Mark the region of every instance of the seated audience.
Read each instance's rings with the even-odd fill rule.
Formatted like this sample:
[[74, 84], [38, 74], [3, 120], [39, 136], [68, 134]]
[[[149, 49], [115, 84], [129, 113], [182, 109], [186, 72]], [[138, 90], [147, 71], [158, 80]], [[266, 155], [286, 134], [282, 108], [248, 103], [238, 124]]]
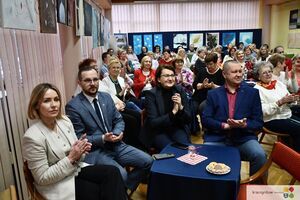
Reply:
[[138, 56], [139, 61], [140, 63], [142, 59], [145, 55], [146, 57], [146, 55], [148, 51], [148, 50], [147, 46], [142, 46], [141, 48], [141, 52]]
[[238, 148], [242, 159], [250, 162], [250, 175], [252, 175], [262, 167], [266, 161], [266, 156], [263, 149], [257, 140], [256, 132], [262, 129], [263, 125], [263, 118], [261, 105], [260, 101], [259, 92], [255, 89], [242, 82], [243, 80], [243, 69], [239, 62], [233, 61], [229, 61], [224, 64], [223, 71], [223, 75], [225, 79], [225, 84], [222, 86], [208, 92], [208, 94], [202, 118], [202, 124], [206, 129], [204, 133], [204, 144], [211, 145], [223, 145], [232, 146]]
[[[280, 54], [284, 54], [284, 47], [280, 45], [275, 47], [273, 52], [274, 54], [276, 53]], [[292, 60], [290, 58], [286, 57], [285, 58], [285, 63], [289, 71], [292, 70]]]
[[29, 118], [36, 121], [26, 132], [23, 138], [23, 155], [34, 178], [34, 184], [38, 192], [46, 199], [51, 200], [55, 200], [59, 199], [68, 200], [81, 199], [109, 199], [111, 200], [126, 199], [125, 186], [122, 180], [122, 176], [117, 168], [113, 166], [103, 165], [100, 162], [99, 165], [89, 165], [83, 162], [85, 157], [93, 147], [91, 143], [86, 139], [84, 134], [78, 140], [75, 134], [73, 126], [68, 117], [63, 115], [61, 109], [61, 95], [58, 89], [54, 85], [47, 83], [43, 83], [36, 86], [32, 92], [28, 108], [28, 114]]
[[141, 68], [134, 71], [134, 80], [133, 89], [136, 97], [140, 99], [141, 97], [141, 93], [143, 93], [145, 91], [152, 89], [155, 85], [155, 70], [151, 68], [152, 64], [151, 59], [149, 56], [146, 56], [142, 59], [141, 64]]
[[245, 57], [244, 59], [244, 54], [243, 50], [237, 50], [235, 53], [234, 61], [236, 61], [242, 66], [243, 70], [243, 80], [247, 80], [248, 79], [247, 74], [248, 76], [248, 69], [246, 68]]
[[[102, 55], [102, 65], [99, 69], [98, 67], [98, 71], [100, 74], [100, 78], [101, 80], [107, 76], [108, 76], [108, 64], [110, 57], [111, 57], [109, 53], [105, 52]], [[89, 64], [88, 64], [84, 66], [89, 66]]]
[[132, 46], [129, 45], [127, 48], [127, 57], [129, 61], [134, 62], [139, 62], [137, 55], [134, 53]]
[[293, 93], [298, 91], [299, 88], [297, 82], [295, 75], [296, 74], [292, 71], [291, 75], [291, 79], [288, 74], [288, 70], [286, 67], [285, 60], [285, 56], [281, 54], [275, 53], [269, 58], [269, 62], [273, 65], [274, 68], [271, 70], [273, 70], [273, 74], [272, 78], [276, 80], [278, 80], [285, 84], [288, 90]]
[[156, 70], [158, 68], [159, 64], [157, 60], [155, 59], [154, 58], [154, 53], [152, 51], [148, 51], [147, 56], [149, 56], [151, 58], [152, 62], [152, 67], [151, 68]]
[[145, 92], [146, 102], [146, 106], [145, 104], [147, 115], [143, 131], [141, 133], [142, 139], [146, 146], [151, 146], [155, 147], [158, 151], [162, 150], [165, 146], [173, 142], [190, 143], [190, 134], [189, 125], [191, 121], [191, 116], [189, 107], [188, 100], [184, 91], [180, 86], [175, 85], [175, 71], [173, 66], [160, 66], [157, 70], [155, 78], [156, 80], [157, 86], [149, 91]]
[[163, 52], [163, 56], [162, 57], [159, 61], [159, 66], [166, 65], [172, 66], [172, 62], [173, 60], [171, 56], [171, 51], [169, 49], [165, 49]]
[[269, 51], [268, 46], [264, 45], [262, 46], [261, 46], [258, 52], [257, 57], [257, 61], [268, 61], [268, 60], [271, 55], [269, 55]]
[[192, 71], [188, 68], [184, 68], [184, 62], [182, 58], [180, 57], [178, 57], [173, 60], [173, 66], [175, 69], [176, 79], [175, 77], [176, 84], [181, 86], [184, 90], [185, 91], [188, 98], [190, 99], [193, 93], [193, 89], [192, 85], [194, 80], [193, 76], [194, 76]]
[[296, 151], [300, 152], [300, 118], [293, 116], [290, 108], [288, 104], [292, 103], [296, 101], [300, 100], [299, 95], [294, 95], [290, 94], [285, 85], [281, 81], [272, 79], [273, 74], [272, 73], [273, 65], [267, 62], [258, 62], [255, 66], [255, 75], [258, 81], [255, 86], [259, 91], [262, 107], [264, 123], [264, 126], [268, 129], [275, 132], [283, 133], [291, 135], [293, 142], [293, 146]]
[[236, 51], [236, 47], [233, 46], [233, 47], [228, 50], [228, 54], [226, 55], [225, 56], [223, 60], [223, 64], [222, 62], [223, 66], [225, 62], [230, 60], [234, 60], [235, 53]]
[[200, 72], [206, 67], [205, 63], [205, 59], [207, 52], [206, 48], [204, 47], [200, 48], [197, 49], [197, 54], [193, 54], [197, 56], [195, 63], [194, 63], [195, 65], [193, 71], [196, 78]]
[[212, 89], [216, 88], [224, 84], [224, 78], [222, 72], [222, 70], [218, 67], [217, 63], [218, 57], [216, 53], [209, 53], [205, 58], [206, 67], [196, 77], [193, 83], [193, 87], [195, 90], [192, 98], [193, 98], [194, 109], [196, 113], [198, 113], [202, 111], [205, 105], [206, 104], [200, 104], [206, 100], [208, 91]]
[[161, 52], [161, 47], [159, 45], [155, 45], [153, 49], [154, 55], [153, 59], [159, 61], [160, 60], [162, 55]]
[[[78, 82], [82, 88], [82, 92], [66, 104], [66, 113], [73, 123], [76, 134], [78, 138], [85, 134], [89, 142], [93, 144], [91, 151], [85, 157], [84, 162], [91, 164], [103, 164], [116, 166], [120, 171], [129, 193], [135, 190], [141, 181], [147, 177], [152, 163], [152, 158], [144, 152], [122, 142], [124, 127], [125, 125], [121, 115], [117, 110], [112, 99], [109, 94], [102, 92], [98, 92], [99, 80], [96, 69], [89, 67], [79, 69], [78, 76]], [[133, 167], [132, 171], [126, 172], [125, 166]]]
[[177, 52], [178, 57], [182, 57], [181, 58], [184, 62], [183, 66], [184, 68], [188, 68], [189, 69], [191, 64], [190, 63], [190, 62], [187, 56], [184, 48], [180, 48], [179, 50], [178, 48], [178, 54]]

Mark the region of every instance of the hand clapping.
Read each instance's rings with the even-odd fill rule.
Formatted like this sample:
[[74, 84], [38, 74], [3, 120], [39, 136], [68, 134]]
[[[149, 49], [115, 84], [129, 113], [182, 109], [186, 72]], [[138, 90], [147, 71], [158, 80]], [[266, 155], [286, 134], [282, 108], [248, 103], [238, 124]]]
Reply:
[[171, 98], [174, 103], [173, 110], [172, 109], [173, 114], [176, 114], [178, 111], [183, 109], [182, 103], [181, 101], [181, 97], [179, 93], [175, 93], [172, 97], [173, 98]]

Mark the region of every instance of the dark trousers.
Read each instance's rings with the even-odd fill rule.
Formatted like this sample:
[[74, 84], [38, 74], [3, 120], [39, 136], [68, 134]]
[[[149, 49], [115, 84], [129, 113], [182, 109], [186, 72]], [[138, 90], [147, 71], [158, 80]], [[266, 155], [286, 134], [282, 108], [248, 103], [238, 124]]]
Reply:
[[75, 179], [76, 200], [126, 200], [126, 191], [124, 183], [122, 177], [118, 168], [114, 166], [102, 165], [92, 165], [94, 166], [89, 166], [82, 168], [78, 175]]

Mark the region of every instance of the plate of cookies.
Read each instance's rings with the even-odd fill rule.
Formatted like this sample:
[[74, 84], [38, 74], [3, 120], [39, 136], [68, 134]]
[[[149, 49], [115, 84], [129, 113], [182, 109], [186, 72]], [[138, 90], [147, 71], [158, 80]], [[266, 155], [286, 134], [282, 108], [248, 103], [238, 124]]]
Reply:
[[227, 174], [231, 171], [231, 168], [225, 164], [223, 163], [211, 162], [206, 166], [206, 170], [210, 173], [218, 175], [222, 175]]

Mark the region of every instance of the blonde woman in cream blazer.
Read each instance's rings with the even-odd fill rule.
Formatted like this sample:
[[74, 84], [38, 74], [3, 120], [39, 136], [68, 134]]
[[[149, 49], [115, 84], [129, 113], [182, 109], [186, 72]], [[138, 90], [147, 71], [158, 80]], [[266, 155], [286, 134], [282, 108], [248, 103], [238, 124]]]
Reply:
[[118, 169], [112, 166], [98, 165], [93, 166], [82, 162], [86, 154], [91, 150], [92, 146], [84, 136], [78, 140], [76, 136], [72, 123], [68, 117], [61, 115], [61, 96], [59, 91], [53, 84], [43, 83], [36, 86], [32, 92], [28, 108], [28, 118], [37, 120], [26, 132], [23, 138], [23, 155], [34, 178], [34, 184], [38, 192], [46, 199], [53, 200], [96, 199], [109, 199], [113, 200], [122, 199], [126, 199], [125, 187]]

